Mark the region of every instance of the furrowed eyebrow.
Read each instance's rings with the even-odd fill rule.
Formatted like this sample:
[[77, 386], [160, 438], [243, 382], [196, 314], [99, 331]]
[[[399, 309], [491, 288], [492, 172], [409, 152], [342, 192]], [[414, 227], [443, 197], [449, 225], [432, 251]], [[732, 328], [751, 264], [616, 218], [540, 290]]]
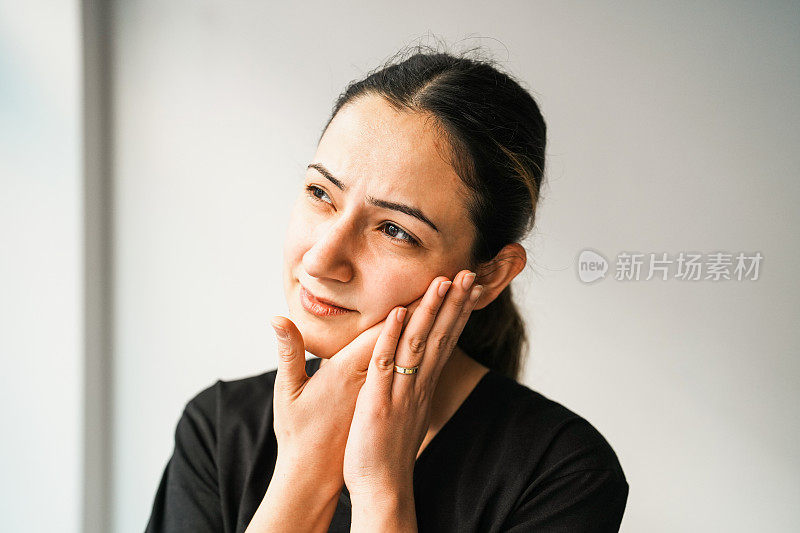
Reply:
[[[378, 199], [368, 196], [366, 201], [370, 204], [382, 208], [401, 212], [420, 220], [429, 226], [438, 233], [440, 231], [436, 225], [426, 216], [418, 208], [404, 204]], [[338, 188], [343, 191], [347, 191], [347, 186], [338, 179], [333, 176], [324, 166], [318, 163], [313, 163], [306, 167], [315, 169]]]
[[338, 188], [344, 192], [347, 188], [343, 183], [332, 175], [323, 165], [317, 163], [313, 163], [309, 165], [308, 164], [308, 168], [312, 168], [316, 170], [335, 185]]

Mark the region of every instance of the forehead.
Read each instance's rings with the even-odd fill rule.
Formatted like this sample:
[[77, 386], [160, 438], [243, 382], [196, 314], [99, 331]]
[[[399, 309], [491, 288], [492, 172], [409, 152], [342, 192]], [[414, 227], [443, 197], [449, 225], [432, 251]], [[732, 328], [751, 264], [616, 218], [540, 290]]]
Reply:
[[336, 177], [352, 188], [355, 193], [414, 205], [423, 211], [442, 231], [446, 240], [448, 231], [461, 230], [467, 219], [465, 197], [467, 189], [451, 165], [449, 159], [449, 146], [446, 140], [436, 129], [431, 116], [404, 110], [398, 111], [382, 98], [377, 96], [367, 96], [343, 107], [332, 120], [319, 143], [314, 160], [323, 164]]

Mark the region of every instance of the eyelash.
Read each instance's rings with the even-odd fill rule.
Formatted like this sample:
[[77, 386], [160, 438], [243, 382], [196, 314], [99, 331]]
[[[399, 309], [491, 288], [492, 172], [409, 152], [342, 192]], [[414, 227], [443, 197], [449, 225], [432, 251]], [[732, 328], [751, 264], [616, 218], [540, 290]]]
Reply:
[[[387, 222], [382, 227], [391, 226], [396, 228], [401, 232], [407, 235], [408, 239], [394, 237], [383, 231], [386, 236], [392, 240], [407, 244], [414, 246], [420, 246], [420, 244], [417, 240], [395, 223]], [[308, 185], [306, 188], [307, 194], [313, 201], [326, 203], [319, 197], [314, 192], [319, 191], [327, 195], [325, 191], [319, 187], [312, 185]]]

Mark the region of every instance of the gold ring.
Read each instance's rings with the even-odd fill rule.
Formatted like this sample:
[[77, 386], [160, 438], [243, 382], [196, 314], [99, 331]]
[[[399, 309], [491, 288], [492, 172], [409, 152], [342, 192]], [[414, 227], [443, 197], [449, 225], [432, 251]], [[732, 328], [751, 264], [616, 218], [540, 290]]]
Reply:
[[405, 374], [416, 374], [419, 368], [419, 365], [412, 367], [403, 367], [398, 365], [394, 365], [394, 370], [396, 373]]

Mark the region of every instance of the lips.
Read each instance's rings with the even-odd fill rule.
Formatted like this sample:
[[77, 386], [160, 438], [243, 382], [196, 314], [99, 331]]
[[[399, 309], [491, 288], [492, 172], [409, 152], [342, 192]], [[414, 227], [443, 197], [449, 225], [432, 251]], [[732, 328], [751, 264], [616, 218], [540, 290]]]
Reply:
[[300, 299], [303, 304], [303, 308], [312, 313], [319, 316], [324, 316], [337, 315], [353, 311], [354, 310], [337, 305], [329, 300], [322, 299], [315, 296], [300, 284]]

